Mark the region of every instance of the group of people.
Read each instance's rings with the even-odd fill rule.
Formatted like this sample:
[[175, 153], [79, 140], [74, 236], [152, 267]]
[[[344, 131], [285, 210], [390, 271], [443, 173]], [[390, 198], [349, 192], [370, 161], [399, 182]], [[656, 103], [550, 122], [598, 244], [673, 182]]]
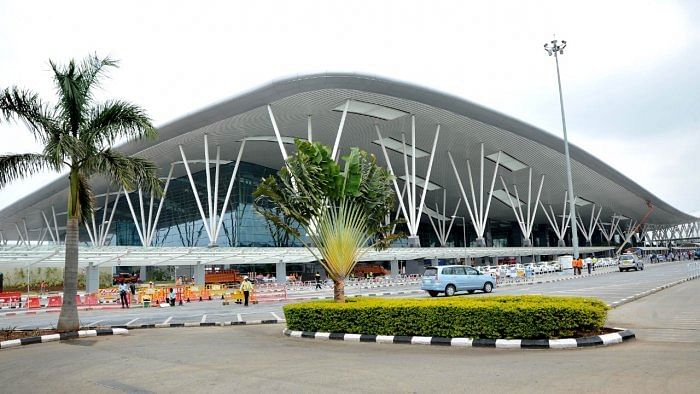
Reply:
[[580, 257], [572, 260], [572, 267], [574, 271], [574, 275], [582, 275], [582, 270], [585, 264], [587, 268], [588, 274], [591, 274], [595, 268], [593, 260], [591, 257], [587, 257], [585, 260]]

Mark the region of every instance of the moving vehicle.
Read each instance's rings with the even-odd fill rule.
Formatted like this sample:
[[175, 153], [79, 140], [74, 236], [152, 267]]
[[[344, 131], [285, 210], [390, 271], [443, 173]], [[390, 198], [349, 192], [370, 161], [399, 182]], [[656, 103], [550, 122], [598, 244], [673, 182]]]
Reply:
[[642, 260], [634, 254], [630, 253], [625, 253], [620, 256], [618, 260], [618, 267], [620, 272], [627, 271], [633, 269], [636, 271], [644, 269], [644, 264]]
[[495, 281], [491, 275], [481, 273], [472, 267], [457, 265], [428, 267], [423, 275], [421, 285], [421, 290], [427, 291], [431, 297], [436, 297], [439, 293], [443, 293], [447, 296], [452, 296], [459, 291], [466, 291], [471, 294], [476, 290], [480, 290], [486, 293], [490, 293], [493, 290]]

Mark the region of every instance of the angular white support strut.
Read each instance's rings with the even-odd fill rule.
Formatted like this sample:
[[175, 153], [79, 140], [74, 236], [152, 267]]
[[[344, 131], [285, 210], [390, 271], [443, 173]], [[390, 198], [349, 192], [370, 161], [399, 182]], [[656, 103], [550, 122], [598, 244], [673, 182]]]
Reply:
[[[411, 168], [409, 169], [405, 136], [402, 135], [403, 145], [402, 151], [404, 164], [405, 183], [406, 193], [406, 201], [404, 201], [403, 194], [399, 188], [391, 162], [384, 145], [382, 136], [378, 126], [375, 126], [387, 167], [392, 176], [396, 194], [409, 231], [409, 246], [416, 247], [420, 245], [417, 233], [423, 210], [427, 190], [430, 183], [430, 178], [437, 144], [440, 132], [440, 124], [437, 125], [424, 184], [422, 186], [417, 185], [416, 174], [416, 166], [415, 116], [412, 116], [412, 135]], [[416, 190], [417, 186], [423, 188], [419, 202]]]
[[473, 204], [470, 208], [470, 203], [462, 183], [460, 175], [451, 154], [448, 150], [448, 155], [466, 206], [477, 236], [476, 242], [478, 246], [486, 246], [484, 235], [486, 228], [492, 197], [493, 191], [499, 168], [502, 151], [498, 152], [489, 190], [486, 199], [486, 207], [484, 210], [484, 199], [485, 195], [484, 184], [484, 145], [482, 142], [480, 153], [480, 186], [478, 206], [472, 174], [470, 162], [471, 161], [467, 160], [467, 167], [471, 189], [472, 203]]
[[586, 227], [580, 214], [581, 209], [577, 211], [577, 220], [576, 222], [579, 229], [584, 236], [586, 240], [587, 246], [592, 246], [592, 237], [596, 227], [599, 220], [600, 215], [602, 211], [602, 206], [596, 214], [596, 206], [594, 203], [592, 206], [591, 215], [588, 227]]
[[[138, 234], [143, 246], [147, 247], [152, 245], [153, 238], [157, 231], [159, 218], [172, 176], [174, 166], [171, 164], [168, 176], [165, 185], [162, 197], [160, 199], [156, 213], [155, 218], [153, 216], [154, 198], [151, 194], [148, 204], [148, 208], [147, 221], [144, 205], [142, 188], [138, 188], [138, 194], [140, 210], [141, 222], [140, 226], [129, 195], [130, 194], [125, 192], [125, 196]], [[107, 235], [106, 232], [102, 236], [103, 243]], [[112, 220], [110, 216], [110, 221], [107, 226], [107, 232]], [[114, 210], [119, 197], [119, 193], [114, 205]], [[112, 216], [115, 213], [113, 209]]]
[[[517, 220], [523, 236], [523, 247], [531, 247], [532, 245], [531, 236], [539, 203], [545, 175], [542, 175], [536, 198], [534, 204], [531, 204], [532, 178], [532, 168], [529, 168], [528, 187], [528, 195], [526, 209], [526, 215], [523, 214], [518, 191], [517, 186], [513, 185], [516, 201], [512, 200], [510, 192], [502, 176], [500, 178], [514, 214]], [[517, 201], [517, 210], [515, 205]]]
[[[621, 219], [619, 215], [614, 214], [611, 218], [611, 223], [606, 223], [598, 222], [598, 227], [601, 233], [609, 245], [610, 245], [613, 238], [615, 234], [618, 230], [619, 223]], [[606, 224], [610, 226], [609, 230], [605, 229]], [[602, 212], [602, 206], [601, 209]]]
[[439, 242], [442, 247], [446, 246], [449, 235], [453, 226], [455, 217], [461, 203], [461, 198], [458, 200], [453, 213], [449, 218], [449, 227], [447, 226], [448, 218], [446, 215], [447, 210], [446, 203], [446, 189], [443, 189], [443, 210], [441, 214], [437, 201], [435, 205], [435, 211], [438, 216], [439, 217], [434, 220], [437, 221], [437, 227], [433, 220], [432, 216], [428, 215], [429, 220]]
[[571, 219], [570, 215], [567, 214], [568, 193], [565, 190], [564, 197], [564, 201], [561, 218], [561, 224], [557, 222], [557, 217], [554, 212], [553, 208], [551, 204], [549, 206], [549, 213], [544, 206], [540, 200], [540, 205], [545, 215], [553, 230], [557, 236], [558, 240], [558, 247], [564, 247], [565, 243], [564, 238]]
[[[223, 205], [220, 211], [218, 205], [218, 189], [220, 154], [220, 150], [217, 145], [217, 156], [215, 174], [214, 196], [212, 197], [210, 177], [207, 175], [207, 190], [208, 216], [204, 211], [189, 165], [187, 158], [181, 145], [179, 147], [182, 158], [195, 199], [198, 208], [201, 216], [203, 226], [209, 238], [209, 246], [216, 246], [220, 229], [223, 222], [225, 211], [231, 194], [246, 142], [243, 138], [240, 147]], [[207, 135], [204, 135], [205, 153], [205, 165], [208, 174], [210, 164], [208, 151], [209, 149]], [[280, 136], [271, 111], [270, 107], [268, 106], [273, 124], [277, 135]], [[286, 161], [286, 153], [280, 137], [279, 141], [283, 156]]]

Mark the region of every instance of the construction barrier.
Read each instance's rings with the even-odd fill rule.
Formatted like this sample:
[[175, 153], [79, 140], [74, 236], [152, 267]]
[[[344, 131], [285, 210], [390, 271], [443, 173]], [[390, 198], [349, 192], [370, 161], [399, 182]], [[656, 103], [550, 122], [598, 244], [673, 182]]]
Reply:
[[16, 308], [21, 307], [21, 292], [4, 292], [0, 294], [0, 307], [5, 307]]
[[37, 296], [29, 296], [27, 302], [27, 307], [31, 309], [32, 308], [39, 308], [41, 307], [40, 298]]

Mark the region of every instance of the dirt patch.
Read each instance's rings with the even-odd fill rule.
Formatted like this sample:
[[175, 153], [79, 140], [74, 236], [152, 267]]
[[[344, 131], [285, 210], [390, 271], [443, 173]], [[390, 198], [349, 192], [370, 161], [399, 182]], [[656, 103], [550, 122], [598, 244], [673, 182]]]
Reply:
[[38, 330], [22, 330], [4, 329], [0, 331], [0, 341], [10, 340], [31, 337], [46, 335], [55, 334], [59, 332], [56, 330], [36, 329]]

